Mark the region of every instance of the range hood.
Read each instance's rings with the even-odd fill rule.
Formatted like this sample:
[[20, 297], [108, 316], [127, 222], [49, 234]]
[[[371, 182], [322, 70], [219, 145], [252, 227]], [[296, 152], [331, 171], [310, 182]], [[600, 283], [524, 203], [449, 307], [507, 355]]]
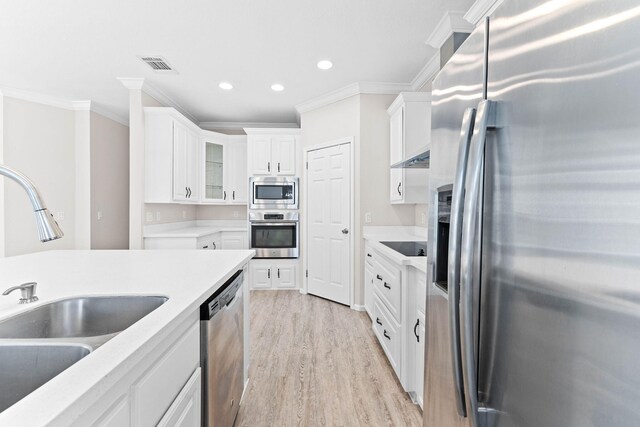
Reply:
[[428, 169], [430, 166], [430, 150], [428, 146], [418, 151], [417, 154], [410, 156], [406, 159], [396, 163], [390, 166], [391, 168], [418, 169]]

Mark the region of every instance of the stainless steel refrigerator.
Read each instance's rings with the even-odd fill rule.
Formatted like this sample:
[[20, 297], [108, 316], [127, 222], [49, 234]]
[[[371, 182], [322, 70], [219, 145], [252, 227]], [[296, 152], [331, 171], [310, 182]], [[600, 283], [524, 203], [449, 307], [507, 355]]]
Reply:
[[555, 0], [547, 1], [505, 0], [486, 25], [478, 27], [443, 68], [433, 83], [428, 269], [427, 328], [424, 404], [424, 425], [430, 427], [482, 426], [493, 427], [640, 426], [640, 3], [636, 0]]

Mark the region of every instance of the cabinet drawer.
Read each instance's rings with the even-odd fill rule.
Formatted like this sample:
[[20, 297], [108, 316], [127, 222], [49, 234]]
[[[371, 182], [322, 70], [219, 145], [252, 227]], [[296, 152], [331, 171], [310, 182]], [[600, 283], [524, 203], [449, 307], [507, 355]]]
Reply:
[[400, 327], [392, 320], [392, 316], [389, 314], [384, 305], [378, 297], [374, 295], [373, 310], [373, 324], [375, 333], [380, 343], [383, 348], [388, 359], [398, 377], [400, 377], [401, 343]]
[[364, 257], [365, 261], [365, 266], [369, 266], [369, 267], [373, 268], [374, 262], [375, 254], [370, 245], [369, 244], [365, 244], [365, 253]]
[[375, 261], [374, 278], [374, 285], [378, 295], [389, 311], [393, 316], [395, 320], [399, 322], [401, 318], [401, 274], [399, 270], [391, 265], [390, 263], [381, 257], [377, 257]]
[[191, 376], [195, 369], [199, 366], [200, 350], [200, 331], [199, 322], [196, 322], [151, 368], [132, 388], [133, 406], [132, 420], [136, 426], [155, 426], [169, 408]]

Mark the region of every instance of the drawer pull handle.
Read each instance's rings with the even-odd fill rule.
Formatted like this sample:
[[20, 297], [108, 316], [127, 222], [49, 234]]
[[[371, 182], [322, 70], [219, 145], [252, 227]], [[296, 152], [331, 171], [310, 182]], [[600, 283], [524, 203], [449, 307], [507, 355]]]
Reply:
[[413, 331], [415, 336], [418, 343], [420, 342], [420, 338], [418, 334], [417, 333], [417, 329], [419, 325], [419, 320], [418, 318], [414, 327], [414, 331]]
[[391, 340], [391, 337], [388, 335], [386, 330], [384, 330], [383, 333], [384, 337], [385, 337], [390, 340]]
[[372, 257], [372, 255], [368, 253], [367, 254], [368, 257]]
[[376, 317], [376, 323], [380, 325], [382, 325], [382, 323], [378, 317]]
[[382, 277], [378, 274], [377, 273], [376, 277], [378, 280], [382, 280]]
[[388, 289], [390, 290], [391, 288], [391, 286], [386, 282], [385, 281], [383, 286]]

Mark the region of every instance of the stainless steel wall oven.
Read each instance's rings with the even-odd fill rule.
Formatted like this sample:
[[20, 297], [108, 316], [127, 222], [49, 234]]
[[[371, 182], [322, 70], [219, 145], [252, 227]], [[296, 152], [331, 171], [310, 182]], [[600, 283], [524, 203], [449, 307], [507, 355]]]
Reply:
[[255, 258], [299, 258], [299, 212], [249, 212], [249, 234], [250, 248], [255, 250], [256, 254]]

